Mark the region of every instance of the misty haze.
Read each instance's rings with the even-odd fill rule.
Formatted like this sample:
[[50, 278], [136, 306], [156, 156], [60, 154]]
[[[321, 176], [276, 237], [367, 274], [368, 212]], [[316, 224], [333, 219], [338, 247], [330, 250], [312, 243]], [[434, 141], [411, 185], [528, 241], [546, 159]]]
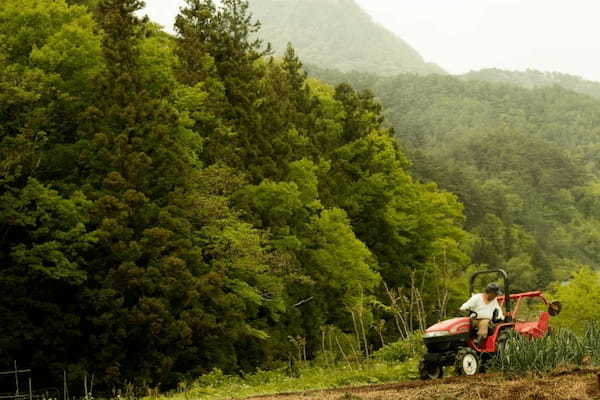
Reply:
[[[600, 13], [600, 4], [593, 0], [576, 0], [571, 2], [539, 0], [456, 0], [450, 1], [440, 0], [402, 1], [388, 0], [356, 0], [355, 4], [361, 7], [370, 18], [402, 39], [421, 54], [425, 60], [439, 65], [451, 74], [462, 74], [481, 69], [496, 68], [514, 71], [524, 71], [531, 69], [546, 72], [558, 72], [582, 77], [588, 80], [600, 81], [600, 46], [596, 38], [600, 36], [600, 26], [597, 22], [597, 17]], [[184, 0], [149, 0], [143, 12], [171, 32], [175, 16]], [[315, 8], [327, 8], [328, 0], [310, 3]], [[250, 0], [252, 7], [262, 7], [270, 1]], [[299, 0], [282, 1], [281, 7], [288, 8], [282, 4], [302, 4]], [[352, 7], [352, 2], [341, 2], [347, 7]], [[310, 21], [298, 20], [296, 24], [302, 24]], [[299, 39], [285, 37], [277, 40]]]

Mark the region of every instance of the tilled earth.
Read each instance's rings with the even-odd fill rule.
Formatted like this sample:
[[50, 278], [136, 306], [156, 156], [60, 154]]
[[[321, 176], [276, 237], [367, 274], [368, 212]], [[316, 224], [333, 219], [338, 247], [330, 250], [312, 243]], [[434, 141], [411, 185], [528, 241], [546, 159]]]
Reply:
[[499, 375], [483, 375], [467, 378], [454, 377], [436, 381], [419, 381], [321, 391], [313, 391], [290, 394], [284, 394], [260, 397], [254, 397], [253, 400], [391, 400], [452, 400], [456, 399], [473, 400], [489, 399], [494, 400], [600, 400], [600, 370], [585, 370], [565, 371], [541, 378], [506, 379]]

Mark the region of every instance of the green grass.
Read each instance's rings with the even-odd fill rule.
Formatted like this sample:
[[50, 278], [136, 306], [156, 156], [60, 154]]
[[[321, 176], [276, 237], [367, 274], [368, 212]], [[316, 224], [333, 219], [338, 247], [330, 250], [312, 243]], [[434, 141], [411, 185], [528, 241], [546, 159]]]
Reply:
[[289, 371], [280, 370], [270, 371], [260, 371], [242, 376], [228, 376], [217, 370], [200, 378], [191, 385], [182, 385], [178, 391], [165, 395], [160, 399], [171, 400], [208, 400], [241, 399], [251, 396], [310, 390], [374, 384], [412, 379], [417, 379], [417, 360], [411, 359], [401, 363], [371, 361], [352, 364], [352, 368], [347, 364], [339, 364], [331, 367], [321, 366], [305, 366], [296, 370], [294, 376], [290, 376]]
[[567, 367], [587, 365], [600, 365], [600, 327], [596, 324], [590, 324], [585, 335], [579, 336], [567, 329], [559, 329], [538, 340], [531, 340], [520, 336], [515, 332], [511, 332], [504, 346], [495, 358], [493, 367], [498, 370], [508, 375], [521, 375], [526, 372], [538, 375], [544, 375], [560, 367]]
[[586, 332], [583, 339], [583, 344], [586, 351], [589, 357], [589, 362], [596, 366], [600, 365], [600, 326], [597, 322], [588, 325]]
[[[322, 356], [317, 362], [301, 364], [292, 370], [288, 368], [233, 376], [223, 374], [220, 370], [216, 369], [191, 383], [181, 384], [178, 390], [161, 396], [159, 400], [210, 400], [243, 399], [251, 396], [365, 385], [402, 381], [416, 379], [418, 362], [424, 350], [419, 333], [407, 340], [391, 343], [373, 354], [374, 358], [369, 361], [328, 364]], [[558, 329], [540, 340], [529, 340], [512, 331], [503, 349], [493, 360], [492, 368], [508, 375], [521, 376], [525, 374], [543, 375], [560, 367], [590, 365], [600, 365], [600, 324], [589, 324], [585, 335], [579, 336], [566, 329]]]

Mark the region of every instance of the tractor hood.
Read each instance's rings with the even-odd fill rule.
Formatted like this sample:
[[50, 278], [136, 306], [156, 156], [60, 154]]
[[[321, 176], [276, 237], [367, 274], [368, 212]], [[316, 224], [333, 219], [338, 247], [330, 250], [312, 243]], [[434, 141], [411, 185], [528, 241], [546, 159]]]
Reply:
[[433, 334], [439, 332], [446, 332], [451, 335], [459, 334], [468, 333], [470, 328], [470, 319], [467, 317], [460, 318], [455, 318], [439, 322], [426, 330], [425, 334]]

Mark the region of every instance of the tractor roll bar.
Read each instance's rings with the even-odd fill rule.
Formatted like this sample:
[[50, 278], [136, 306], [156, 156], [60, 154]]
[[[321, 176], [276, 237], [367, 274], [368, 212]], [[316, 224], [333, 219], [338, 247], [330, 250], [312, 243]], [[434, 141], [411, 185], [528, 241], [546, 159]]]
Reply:
[[486, 274], [497, 274], [501, 276], [504, 280], [504, 285], [505, 305], [506, 313], [509, 314], [511, 310], [510, 305], [510, 299], [509, 284], [508, 275], [505, 270], [501, 269], [494, 269], [490, 270], [486, 270], [477, 272], [472, 275], [470, 279], [470, 291], [472, 295], [474, 292], [474, 286], [475, 280], [478, 276]]

